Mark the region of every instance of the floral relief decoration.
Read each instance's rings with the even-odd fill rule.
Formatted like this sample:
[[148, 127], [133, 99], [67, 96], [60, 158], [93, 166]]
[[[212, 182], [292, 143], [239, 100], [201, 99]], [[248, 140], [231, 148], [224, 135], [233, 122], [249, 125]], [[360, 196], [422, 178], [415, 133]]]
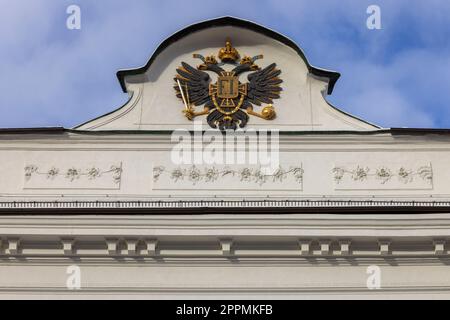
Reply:
[[206, 183], [214, 183], [222, 178], [231, 177], [237, 179], [241, 182], [253, 182], [262, 185], [270, 181], [273, 182], [283, 182], [288, 176], [292, 176], [297, 183], [302, 183], [304, 171], [301, 167], [291, 167], [287, 169], [280, 167], [272, 174], [265, 174], [261, 168], [250, 168], [232, 169], [228, 167], [221, 169], [214, 167], [208, 167], [200, 169], [195, 166], [184, 168], [167, 169], [163, 166], [158, 166], [153, 168], [153, 178], [156, 183], [162, 175], [166, 174], [173, 182], [184, 181], [189, 181], [194, 185], [202, 181]]
[[38, 166], [34, 165], [27, 165], [25, 168], [25, 178], [28, 182], [34, 175], [38, 175], [45, 176], [49, 180], [53, 180], [58, 177], [63, 177], [71, 182], [79, 179], [84, 176], [90, 180], [94, 180], [102, 177], [106, 175], [111, 175], [115, 183], [120, 183], [123, 170], [122, 169], [122, 164], [118, 165], [112, 165], [109, 169], [103, 170], [95, 166], [84, 169], [73, 167], [63, 170], [54, 166], [47, 170], [41, 170]]
[[433, 180], [433, 173], [431, 165], [427, 166], [422, 166], [417, 169], [404, 168], [403, 166], [398, 169], [393, 169], [383, 166], [374, 169], [364, 166], [358, 166], [355, 168], [350, 169], [342, 167], [337, 167], [333, 168], [334, 180], [339, 184], [345, 176], [349, 176], [354, 181], [362, 182], [372, 178], [379, 180], [381, 184], [385, 184], [395, 178], [406, 184], [412, 182], [418, 178], [431, 184]]

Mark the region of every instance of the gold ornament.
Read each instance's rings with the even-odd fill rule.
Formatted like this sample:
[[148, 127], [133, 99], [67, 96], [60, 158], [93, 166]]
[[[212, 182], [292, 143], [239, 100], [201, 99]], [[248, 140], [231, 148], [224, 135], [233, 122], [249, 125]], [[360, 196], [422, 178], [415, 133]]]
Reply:
[[240, 56], [238, 51], [232, 46], [231, 39], [227, 38], [225, 46], [225, 48], [220, 49], [218, 57], [223, 62], [234, 62], [238, 60]]
[[269, 120], [271, 120], [275, 118], [276, 116], [276, 112], [273, 106], [272, 105], [268, 105], [262, 109], [261, 115], [262, 115], [264, 119]]
[[[272, 63], [262, 69], [255, 64], [256, 60], [263, 59], [263, 55], [249, 56], [245, 55], [241, 58], [239, 52], [232, 45], [231, 40], [227, 38], [225, 47], [221, 48], [217, 56], [213, 55], [205, 56], [195, 53], [193, 57], [204, 62], [195, 68], [185, 62], [181, 62], [181, 66], [176, 69], [175, 84], [176, 96], [184, 102], [185, 107], [183, 111], [184, 115], [187, 119], [192, 120], [197, 116], [208, 115], [207, 121], [210, 126], [222, 130], [243, 128], [249, 120], [249, 114], [265, 120], [274, 120], [277, 115], [272, 100], [279, 99], [282, 89], [280, 85], [283, 81], [279, 77], [281, 71], [276, 68], [276, 64]], [[240, 78], [245, 72], [254, 71], [247, 76], [248, 82], [241, 82]], [[217, 77], [214, 83], [210, 72], [216, 73]], [[252, 108], [262, 106], [259, 113]], [[196, 111], [198, 106], [203, 106], [203, 110]], [[268, 103], [265, 107], [262, 103]]]

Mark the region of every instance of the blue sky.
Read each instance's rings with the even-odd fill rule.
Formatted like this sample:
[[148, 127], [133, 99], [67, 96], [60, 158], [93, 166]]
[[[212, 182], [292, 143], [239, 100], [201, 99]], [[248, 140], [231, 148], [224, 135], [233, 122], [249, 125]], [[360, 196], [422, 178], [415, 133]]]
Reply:
[[[340, 72], [342, 76], [328, 101], [341, 109], [384, 127], [421, 127], [450, 128], [450, 1], [446, 0], [339, 0], [317, 0], [313, 1], [287, 0], [168, 1], [136, 0], [0, 0], [0, 71], [0, 127], [64, 126], [69, 128], [115, 109], [129, 98], [121, 90], [115, 74], [118, 69], [139, 67], [144, 64], [160, 42], [176, 31], [192, 23], [220, 16], [229, 15], [251, 20], [264, 25], [288, 36], [303, 48], [311, 64]], [[72, 4], [80, 5], [82, 14], [82, 30], [67, 30], [66, 25], [66, 8]], [[382, 30], [369, 30], [366, 26], [368, 5], [377, 5], [381, 7]]]

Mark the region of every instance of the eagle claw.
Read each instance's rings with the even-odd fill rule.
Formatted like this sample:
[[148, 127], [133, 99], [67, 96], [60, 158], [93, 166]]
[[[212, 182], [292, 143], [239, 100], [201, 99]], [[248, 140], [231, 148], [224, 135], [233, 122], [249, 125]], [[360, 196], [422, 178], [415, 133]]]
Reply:
[[190, 105], [187, 109], [183, 110], [185, 117], [191, 121], [197, 116], [204, 115], [208, 114], [210, 109], [205, 107], [203, 111], [199, 112], [195, 112], [195, 108], [191, 106]]

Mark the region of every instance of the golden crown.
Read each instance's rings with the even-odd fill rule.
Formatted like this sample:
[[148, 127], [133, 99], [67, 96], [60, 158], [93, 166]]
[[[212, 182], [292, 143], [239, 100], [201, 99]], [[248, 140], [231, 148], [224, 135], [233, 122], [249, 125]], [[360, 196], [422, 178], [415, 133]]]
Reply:
[[231, 41], [229, 38], [226, 41], [225, 47], [221, 49], [220, 50], [218, 56], [223, 62], [233, 62], [238, 60], [239, 58], [239, 52], [232, 46]]

